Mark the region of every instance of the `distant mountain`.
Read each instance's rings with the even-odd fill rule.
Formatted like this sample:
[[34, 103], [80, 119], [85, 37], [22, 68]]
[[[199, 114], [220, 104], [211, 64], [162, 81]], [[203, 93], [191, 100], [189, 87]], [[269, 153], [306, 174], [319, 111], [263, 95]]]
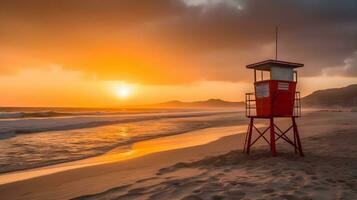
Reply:
[[176, 101], [170, 101], [156, 104], [148, 105], [148, 107], [168, 108], [190, 108], [209, 107], [242, 107], [245, 105], [244, 102], [232, 102], [226, 101], [219, 99], [211, 99], [204, 101], [185, 102], [174, 100]]
[[357, 84], [354, 84], [349, 86], [341, 88], [336, 88], [316, 91], [309, 95], [303, 98], [302, 99], [302, 103], [304, 106], [313, 107], [356, 107], [357, 105]]

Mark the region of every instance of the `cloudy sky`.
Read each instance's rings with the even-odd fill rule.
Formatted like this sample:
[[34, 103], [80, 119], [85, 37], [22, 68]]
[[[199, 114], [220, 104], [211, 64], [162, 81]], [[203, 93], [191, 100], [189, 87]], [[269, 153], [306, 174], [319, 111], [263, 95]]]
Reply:
[[[116, 105], [150, 103], [175, 99], [190, 101], [211, 98], [221, 98], [234, 101], [242, 100], [244, 92], [251, 90], [252, 73], [245, 69], [244, 65], [275, 57], [275, 26], [279, 25], [279, 60], [305, 63], [305, 68], [299, 69], [300, 81], [300, 88], [305, 95], [315, 90], [333, 87], [340, 87], [357, 82], [357, 1], [353, 0], [336, 1], [327, 0], [160, 0], [0, 0], [0, 86], [3, 96], [0, 100], [0, 106], [112, 106]], [[120, 87], [129, 88], [131, 94], [125, 99], [117, 98], [116, 93]]]

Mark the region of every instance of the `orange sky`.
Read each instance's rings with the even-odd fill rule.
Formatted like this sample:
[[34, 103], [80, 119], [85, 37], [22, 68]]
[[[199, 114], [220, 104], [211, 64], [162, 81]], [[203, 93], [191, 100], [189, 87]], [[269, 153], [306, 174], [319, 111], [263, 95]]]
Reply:
[[[337, 4], [317, 1], [313, 4], [308, 1], [291, 2], [287, 1], [230, 1], [180, 0], [174, 1], [158, 0], [118, 1], [108, 0], [104, 3], [98, 0], [78, 1], [65, 0], [55, 3], [43, 0], [26, 1], [22, 0], [0, 0], [0, 90], [2, 94], [0, 106], [81, 106], [100, 107], [154, 103], [172, 100], [192, 101], [213, 98], [220, 98], [232, 101], [243, 101], [244, 93], [252, 91], [252, 73], [244, 65], [275, 57], [274, 26], [279, 23], [279, 59], [304, 63], [306, 67], [299, 69], [299, 86], [303, 96], [315, 90], [349, 85], [357, 82], [357, 52], [356, 5], [352, 0]], [[118, 89], [122, 87], [128, 88], [128, 95], [125, 99], [118, 97]]]
[[[200, 81], [184, 84], [165, 85], [132, 83], [121, 81], [109, 81], [86, 78], [82, 77], [80, 72], [69, 71], [65, 71], [58, 66], [51, 66], [38, 69], [29, 69], [21, 71], [17, 74], [0, 77], [0, 90], [4, 93], [0, 101], [2, 106], [47, 106], [104, 107], [147, 104], [167, 101], [175, 99], [186, 101], [202, 100], [212, 98], [221, 98], [232, 101], [242, 101], [244, 98], [244, 93], [253, 91], [253, 86], [251, 82], [204, 81]], [[357, 78], [335, 77], [327, 77], [321, 76], [319, 77], [301, 78], [299, 84], [302, 94], [305, 95], [315, 90], [333, 87], [341, 87], [352, 83], [356, 83]], [[129, 88], [129, 95], [125, 98], [118, 97], [116, 90], [122, 86]]]

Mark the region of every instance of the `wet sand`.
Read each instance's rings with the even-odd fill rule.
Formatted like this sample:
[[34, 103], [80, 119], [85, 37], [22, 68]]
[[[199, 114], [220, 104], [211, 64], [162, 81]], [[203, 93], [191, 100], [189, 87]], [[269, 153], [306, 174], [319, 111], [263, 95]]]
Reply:
[[[101, 156], [94, 157], [77, 161], [65, 163], [32, 169], [2, 174], [0, 176], [0, 185], [28, 179], [51, 174], [69, 170], [92, 166], [114, 163], [120, 161], [128, 160], [144, 156], [153, 153], [183, 148], [205, 144], [216, 140], [222, 137], [238, 133], [244, 133], [247, 126], [230, 126], [228, 127], [222, 127], [208, 128], [189, 132], [182, 134], [153, 139], [136, 143], [131, 146], [133, 147], [123, 148], [124, 147], [117, 148]], [[221, 134], [216, 134], [218, 132]]]

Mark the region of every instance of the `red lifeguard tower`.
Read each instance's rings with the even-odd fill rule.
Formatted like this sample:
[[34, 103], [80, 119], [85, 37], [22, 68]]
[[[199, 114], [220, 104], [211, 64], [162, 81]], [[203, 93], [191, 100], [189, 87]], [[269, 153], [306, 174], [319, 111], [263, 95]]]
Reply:
[[[303, 157], [303, 153], [298, 130], [295, 119], [296, 118], [301, 116], [300, 92], [296, 92], [297, 76], [297, 71], [294, 69], [305, 66], [302, 64], [276, 60], [268, 60], [248, 65], [246, 67], [254, 70], [254, 81], [255, 93], [246, 93], [246, 115], [250, 120], [245, 140], [245, 144], [243, 152], [249, 154], [252, 145], [256, 143], [258, 139], [263, 138], [270, 146], [271, 152], [273, 156], [277, 156], [276, 145], [276, 141], [282, 139], [293, 146], [295, 150], [295, 153], [299, 153]], [[291, 124], [284, 132], [274, 121], [275, 118], [291, 118]], [[254, 124], [254, 119], [266, 119], [270, 121], [268, 127], [261, 131]], [[258, 133], [257, 137], [253, 140], [253, 128]], [[293, 132], [293, 139], [291, 139], [287, 136], [289, 132]], [[270, 139], [265, 138], [265, 134], [270, 132]], [[259, 75], [260, 72], [260, 78], [258, 81]]]

